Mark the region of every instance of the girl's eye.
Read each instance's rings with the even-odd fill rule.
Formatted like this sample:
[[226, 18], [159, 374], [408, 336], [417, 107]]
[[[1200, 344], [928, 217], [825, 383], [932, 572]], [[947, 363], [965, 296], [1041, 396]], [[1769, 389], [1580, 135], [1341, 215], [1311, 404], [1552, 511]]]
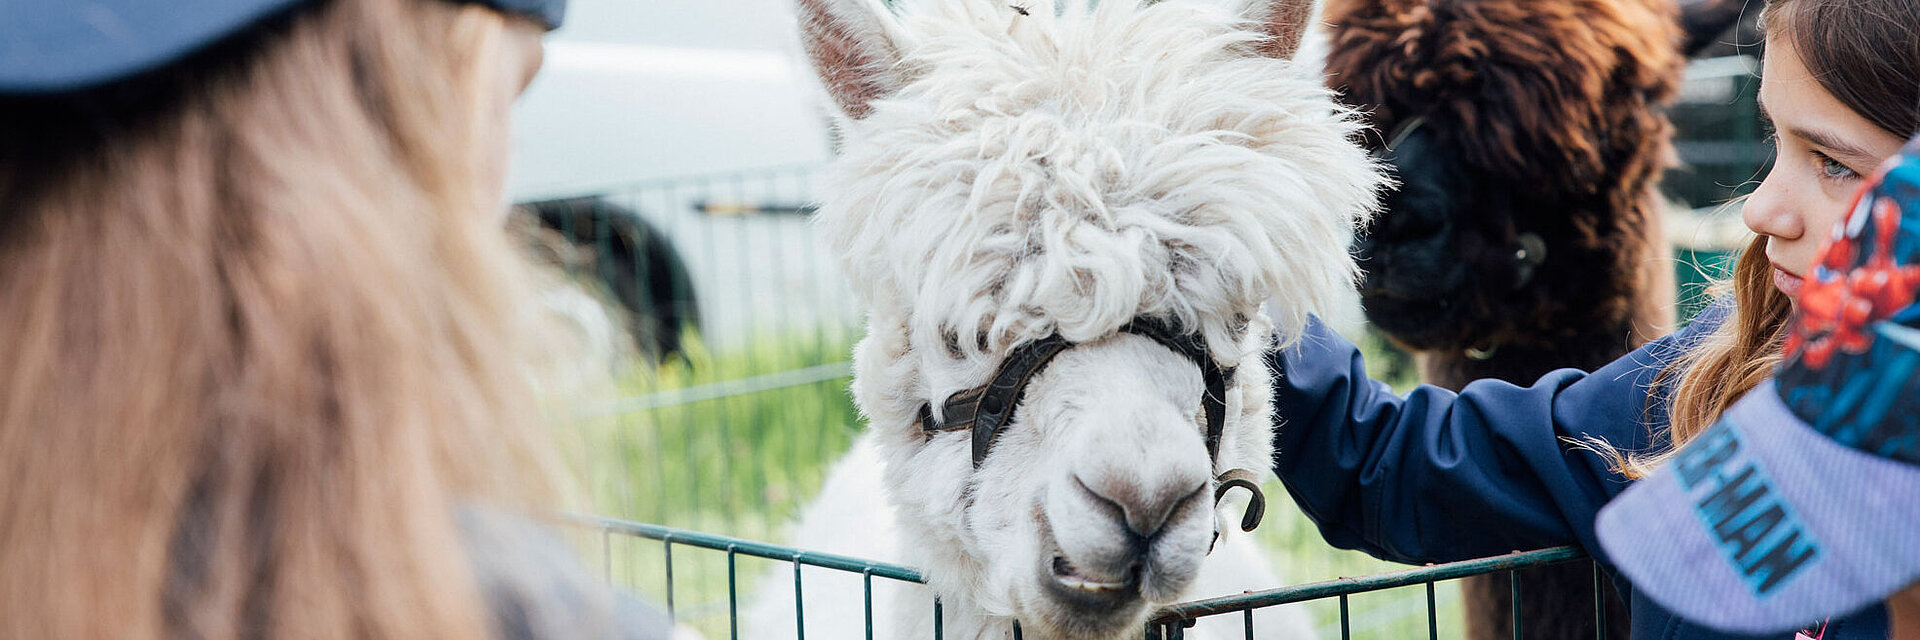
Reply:
[[1846, 180], [1858, 177], [1859, 174], [1844, 164], [1822, 153], [1815, 151], [1813, 153], [1817, 167], [1820, 172], [1822, 178], [1833, 180]]

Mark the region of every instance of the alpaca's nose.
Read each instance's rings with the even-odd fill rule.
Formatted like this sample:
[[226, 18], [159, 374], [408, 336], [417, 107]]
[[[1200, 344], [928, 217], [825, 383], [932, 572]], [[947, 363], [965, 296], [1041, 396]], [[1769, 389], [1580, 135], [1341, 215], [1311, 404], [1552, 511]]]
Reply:
[[1207, 488], [1205, 476], [1183, 473], [1162, 474], [1158, 477], [1143, 477], [1118, 473], [1094, 474], [1092, 482], [1077, 472], [1071, 479], [1098, 511], [1104, 512], [1124, 526], [1138, 544], [1148, 542], [1167, 525], [1170, 518], [1189, 509], [1197, 502], [1204, 501]]
[[[1192, 407], [1182, 407], [1144, 392], [1094, 396], [1104, 413], [1096, 426], [1071, 431], [1071, 452], [1062, 452], [1054, 459], [1062, 463], [1045, 482], [1037, 507], [1042, 545], [1042, 584], [1072, 599], [1094, 594], [1144, 598], [1152, 602], [1174, 602], [1196, 575], [1213, 536], [1212, 463]], [[1129, 336], [1140, 348], [1131, 355], [1164, 356], [1162, 364], [1185, 364], [1193, 391], [1200, 392], [1198, 372], [1172, 352], [1136, 336]]]
[[1172, 602], [1192, 580], [1211, 540], [1213, 523], [1205, 454], [1193, 456], [1192, 464], [1180, 464], [1169, 450], [1154, 455], [1130, 457], [1120, 464], [1106, 464], [1076, 470], [1054, 484], [1055, 492], [1046, 513], [1057, 551], [1045, 559], [1049, 582], [1074, 595], [1136, 593], [1154, 602]]

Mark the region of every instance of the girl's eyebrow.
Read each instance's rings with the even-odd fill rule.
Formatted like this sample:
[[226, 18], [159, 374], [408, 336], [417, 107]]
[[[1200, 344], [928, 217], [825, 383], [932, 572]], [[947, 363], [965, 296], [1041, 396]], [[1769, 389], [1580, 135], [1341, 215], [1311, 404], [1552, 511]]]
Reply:
[[[1788, 127], [1784, 132], [1797, 137], [1826, 150], [1838, 160], [1849, 160], [1873, 164], [1877, 161], [1871, 153], [1837, 135], [1822, 129], [1798, 127]], [[1756, 101], [1762, 118], [1770, 125], [1776, 125], [1764, 101]]]
[[1837, 159], [1847, 159], [1866, 162], [1870, 165], [1874, 163], [1872, 155], [1858, 146], [1824, 130], [1793, 127], [1788, 132], [1830, 152]]

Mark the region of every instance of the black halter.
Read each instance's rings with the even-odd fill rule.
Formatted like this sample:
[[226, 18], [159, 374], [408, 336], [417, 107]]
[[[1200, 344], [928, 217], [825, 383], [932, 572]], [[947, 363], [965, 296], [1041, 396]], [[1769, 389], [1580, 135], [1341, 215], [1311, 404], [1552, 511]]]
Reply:
[[[1001, 362], [987, 384], [951, 394], [943, 403], [942, 419], [935, 420], [930, 403], [923, 403], [919, 411], [920, 425], [926, 433], [971, 430], [972, 466], [979, 469], [996, 440], [1010, 422], [1023, 397], [1027, 385], [1054, 357], [1076, 345], [1056, 334], [1017, 347]], [[1182, 355], [1199, 366], [1205, 387], [1202, 403], [1206, 422], [1205, 440], [1210, 460], [1217, 462], [1226, 417], [1225, 391], [1237, 370], [1218, 366], [1199, 334], [1179, 332], [1158, 319], [1139, 317], [1122, 327], [1119, 331], [1146, 337]], [[1251, 531], [1258, 523], [1264, 510], [1264, 500], [1250, 471], [1235, 469], [1217, 476], [1216, 501], [1223, 497], [1229, 488], [1247, 488], [1254, 496], [1242, 523], [1243, 530]]]

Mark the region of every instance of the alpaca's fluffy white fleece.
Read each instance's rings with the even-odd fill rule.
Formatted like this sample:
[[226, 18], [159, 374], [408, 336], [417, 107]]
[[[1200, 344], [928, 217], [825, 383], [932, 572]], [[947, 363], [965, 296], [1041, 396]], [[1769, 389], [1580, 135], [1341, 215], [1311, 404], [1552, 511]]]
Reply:
[[1297, 335], [1308, 312], [1332, 303], [1356, 276], [1347, 248], [1349, 232], [1372, 208], [1378, 177], [1368, 158], [1349, 141], [1355, 120], [1335, 107], [1314, 71], [1250, 54], [1253, 35], [1231, 11], [1211, 5], [1171, 2], [1139, 7], [1127, 2], [1067, 3], [1062, 15], [1034, 7], [1024, 16], [1002, 3], [935, 1], [907, 5], [900, 26], [908, 84], [875, 105], [868, 118], [843, 123], [844, 152], [824, 176], [823, 224], [857, 289], [879, 314], [907, 317], [915, 348], [941, 348], [951, 340], [970, 357], [1057, 331], [1073, 341], [1102, 337], [1137, 315], [1169, 316], [1201, 330], [1223, 364], [1239, 361], [1244, 313], [1267, 299], [1282, 343]]

